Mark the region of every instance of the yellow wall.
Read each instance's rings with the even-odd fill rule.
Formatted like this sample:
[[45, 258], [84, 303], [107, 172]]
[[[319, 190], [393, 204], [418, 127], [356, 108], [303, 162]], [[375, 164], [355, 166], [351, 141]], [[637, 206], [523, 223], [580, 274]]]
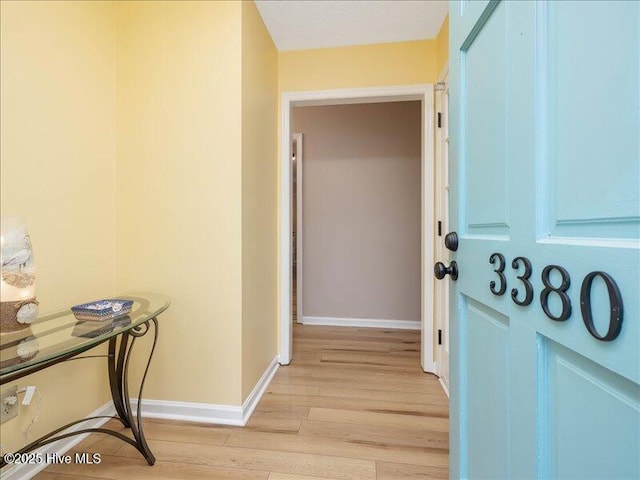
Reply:
[[241, 401], [242, 284], [241, 133], [241, 4], [234, 2], [141, 2], [121, 3], [118, 12], [118, 40], [117, 279], [118, 288], [158, 291], [171, 296], [172, 306], [160, 318], [159, 342], [145, 390], [146, 397], [152, 399], [238, 405]]
[[[41, 312], [50, 312], [81, 302], [115, 293], [115, 201], [116, 197], [115, 174], [115, 101], [116, 35], [114, 10], [107, 2], [19, 2], [1, 1], [0, 6], [0, 96], [1, 118], [0, 144], [1, 214], [26, 217], [34, 248], [37, 280], [36, 290]], [[31, 441], [56, 426], [86, 415], [108, 400], [104, 358], [61, 364], [8, 385], [36, 385], [43, 394], [41, 415], [31, 432]], [[20, 407], [20, 416], [2, 425], [0, 441], [6, 449], [13, 451], [23, 445], [22, 429], [31, 421], [37, 401], [29, 407]]]
[[437, 68], [438, 76], [442, 70], [447, 63], [449, 54], [449, 18], [447, 14], [436, 39]]
[[[27, 216], [35, 248], [38, 278], [37, 294], [44, 312], [129, 289], [159, 291], [172, 297], [172, 307], [161, 316], [159, 343], [144, 393], [147, 398], [221, 404], [240, 405], [276, 353], [277, 127], [278, 92], [435, 82], [438, 72], [437, 40], [276, 53], [253, 3], [225, 2], [49, 2], [1, 2], [2, 90], [1, 213]], [[101, 406], [108, 398], [102, 361], [63, 364], [28, 379], [44, 391], [43, 410], [33, 436]], [[24, 415], [2, 427], [2, 441], [9, 450], [20, 447], [19, 429], [30, 417]], [[69, 402], [69, 392], [83, 391]]]
[[277, 51], [254, 3], [243, 1], [242, 8], [242, 392], [243, 400], [247, 397], [277, 352], [276, 324], [277, 304], [277, 108], [278, 101], [277, 80]]
[[368, 45], [278, 52], [279, 92], [298, 91], [414, 84], [435, 82], [438, 74], [436, 56], [436, 40], [422, 40], [420, 41], [400, 42]]
[[[252, 2], [144, 2], [69, 2], [2, 2], [2, 205], [2, 213], [27, 216], [38, 259], [38, 294], [44, 311], [130, 289], [159, 291], [172, 297], [172, 307], [161, 316], [159, 342], [145, 390], [145, 397], [165, 400], [240, 405], [276, 354], [276, 198], [277, 52]], [[37, 425], [44, 430], [67, 419], [67, 409], [72, 416], [88, 413], [108, 400], [102, 365], [95, 361], [82, 376], [101, 381], [79, 400], [72, 402], [45, 387], [61, 380], [46, 371], [31, 381], [46, 390], [43, 417]], [[7, 448], [18, 448], [18, 420], [2, 428]], [[78, 392], [74, 375], [66, 375], [64, 382]], [[62, 413], [48, 416], [47, 408], [54, 405]]]

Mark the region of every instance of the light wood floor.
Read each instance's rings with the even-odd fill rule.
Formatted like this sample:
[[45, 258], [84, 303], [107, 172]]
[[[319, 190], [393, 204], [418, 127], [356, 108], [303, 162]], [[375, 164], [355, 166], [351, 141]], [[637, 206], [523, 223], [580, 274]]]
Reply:
[[99, 466], [79, 465], [52, 465], [36, 477], [40, 480], [125, 479], [173, 479], [364, 480], [443, 479], [448, 477], [448, 401], [435, 376], [424, 374], [419, 367], [419, 332], [409, 331], [308, 326], [294, 325], [294, 359], [290, 366], [280, 368], [246, 427], [222, 427], [147, 419], [144, 424], [145, 433], [158, 462], [150, 468], [136, 450], [114, 438], [95, 434], [81, 443], [74, 451], [102, 453], [102, 462]]

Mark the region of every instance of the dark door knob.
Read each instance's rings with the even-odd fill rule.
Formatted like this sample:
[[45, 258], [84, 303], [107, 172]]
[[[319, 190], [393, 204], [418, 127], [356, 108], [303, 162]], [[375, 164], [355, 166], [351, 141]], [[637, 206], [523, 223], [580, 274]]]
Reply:
[[458, 247], [458, 236], [456, 232], [455, 231], [447, 234], [444, 239], [445, 247], [451, 251], [457, 251]]
[[434, 266], [434, 274], [436, 278], [442, 280], [448, 273], [453, 281], [457, 280], [458, 276], [458, 272], [457, 263], [453, 260], [447, 268], [442, 262], [437, 262]]

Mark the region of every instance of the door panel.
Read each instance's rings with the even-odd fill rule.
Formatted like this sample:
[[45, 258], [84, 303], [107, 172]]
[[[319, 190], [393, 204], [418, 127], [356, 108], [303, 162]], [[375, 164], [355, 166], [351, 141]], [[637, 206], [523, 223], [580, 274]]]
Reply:
[[[582, 479], [601, 479], [640, 478], [640, 464], [638, 460], [637, 441], [633, 429], [628, 428], [629, 424], [637, 424], [638, 418], [637, 400], [640, 393], [638, 385], [551, 341], [545, 341], [541, 355], [546, 356], [547, 382], [543, 387], [546, 391], [541, 409], [546, 411], [546, 424], [542, 426], [547, 430], [548, 443], [545, 457], [549, 463], [540, 467], [548, 472], [543, 478]], [[609, 441], [593, 441], [607, 431]], [[627, 460], [635, 457], [633, 463]]]
[[[543, 89], [541, 107], [544, 123], [548, 128], [548, 149], [542, 160], [549, 162], [548, 177], [539, 182], [551, 200], [548, 210], [543, 212], [549, 235], [575, 237], [637, 238], [640, 213], [640, 199], [638, 193], [638, 134], [640, 126], [637, 106], [639, 102], [638, 75], [638, 2], [622, 2], [614, 8], [604, 2], [585, 2], [578, 8], [571, 2], [552, 2], [539, 8], [541, 16], [538, 32], [542, 54], [538, 79]], [[610, 27], [593, 29], [593, 18]], [[602, 159], [615, 158], [615, 167]]]
[[509, 409], [509, 319], [501, 314], [469, 298], [464, 301], [468, 344], [468, 355], [466, 368], [468, 373], [468, 398], [473, 399], [469, 404], [468, 441], [470, 445], [489, 443], [494, 446], [491, 455], [486, 455], [486, 451], [475, 449], [469, 449], [469, 468], [480, 478], [508, 478], [508, 469], [502, 459], [509, 451], [508, 413]]
[[[469, 234], [508, 235], [506, 191], [506, 143], [505, 139], [506, 105], [506, 76], [505, 7], [501, 4], [487, 21], [487, 28], [480, 29], [477, 35], [469, 41], [466, 51], [462, 57], [461, 88], [464, 104], [462, 108], [465, 114], [465, 144], [462, 149], [466, 159], [466, 194], [464, 198], [465, 205], [461, 212], [466, 214], [465, 223]], [[492, 185], [490, 189], [485, 188], [487, 184]]]
[[[452, 2], [450, 7], [450, 133], [451, 229], [460, 232], [459, 249], [450, 257], [458, 263], [459, 280], [450, 283], [451, 371], [451, 478], [638, 478], [640, 442], [640, 208], [639, 136], [640, 2]], [[623, 318], [617, 337], [603, 341], [611, 318]]]

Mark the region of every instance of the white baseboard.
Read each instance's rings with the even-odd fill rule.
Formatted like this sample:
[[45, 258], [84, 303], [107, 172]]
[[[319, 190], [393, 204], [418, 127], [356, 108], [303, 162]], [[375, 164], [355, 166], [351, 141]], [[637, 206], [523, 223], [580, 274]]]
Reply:
[[[278, 357], [275, 357], [269, 365], [251, 392], [241, 406], [237, 406], [156, 400], [143, 400], [142, 416], [148, 418], [156, 418], [215, 424], [242, 426], [246, 424], [279, 367]], [[0, 475], [0, 480], [28, 480], [47, 467], [47, 464], [34, 465], [26, 464], [22, 464], [4, 469]], [[90, 434], [83, 434], [64, 439], [45, 446], [32, 452], [44, 455], [55, 453], [62, 455], [86, 438]], [[85, 428], [98, 428], [107, 422], [109, 418], [90, 420], [64, 430], [68, 433]], [[111, 401], [89, 414], [88, 417], [99, 416], [113, 416], [117, 413]], [[137, 399], [131, 399], [132, 407], [135, 415], [137, 407]]]
[[441, 385], [444, 391], [448, 398], [450, 397], [449, 392], [448, 386], [443, 382], [442, 377], [439, 377], [439, 382]]
[[397, 329], [420, 330], [422, 324], [418, 321], [401, 320], [379, 319], [347, 318], [329, 317], [303, 316], [302, 323], [306, 325], [343, 326], [348, 327], [374, 328]]
[[[203, 423], [239, 426], [243, 425], [242, 407], [218, 404], [211, 404], [162, 400], [144, 399], [142, 409], [142, 416], [145, 418], [151, 418]], [[132, 409], [135, 415], [137, 411], [137, 399], [131, 399]]]
[[421, 359], [421, 364], [422, 370], [426, 373], [437, 375], [437, 371], [436, 369], [437, 367], [434, 361], [424, 360]]
[[[279, 367], [277, 356], [272, 361], [242, 405], [238, 406], [160, 400], [144, 399], [142, 407], [142, 416], [148, 418], [154, 418], [223, 425], [242, 426], [246, 424], [271, 380]], [[132, 399], [132, 409], [137, 412], [137, 401]]]
[[[31, 478], [48, 466], [45, 462], [41, 464], [18, 464], [4, 469], [0, 475], [0, 480], [26, 480]], [[47, 454], [57, 454], [62, 455], [78, 444], [87, 437], [89, 433], [66, 438], [44, 446], [32, 452], [41, 454], [46, 457]], [[107, 422], [110, 418], [100, 418], [80, 423], [67, 429], [62, 433], [69, 433], [88, 428], [99, 428]], [[112, 401], [110, 401], [100, 407], [86, 417], [102, 416], [106, 416], [110, 417], [116, 414]]]
[[269, 385], [272, 379], [275, 375], [280, 365], [279, 360], [279, 356], [276, 356], [271, 362], [248, 396], [243, 403], [242, 407], [243, 421], [242, 425], [245, 426], [249, 419]]

